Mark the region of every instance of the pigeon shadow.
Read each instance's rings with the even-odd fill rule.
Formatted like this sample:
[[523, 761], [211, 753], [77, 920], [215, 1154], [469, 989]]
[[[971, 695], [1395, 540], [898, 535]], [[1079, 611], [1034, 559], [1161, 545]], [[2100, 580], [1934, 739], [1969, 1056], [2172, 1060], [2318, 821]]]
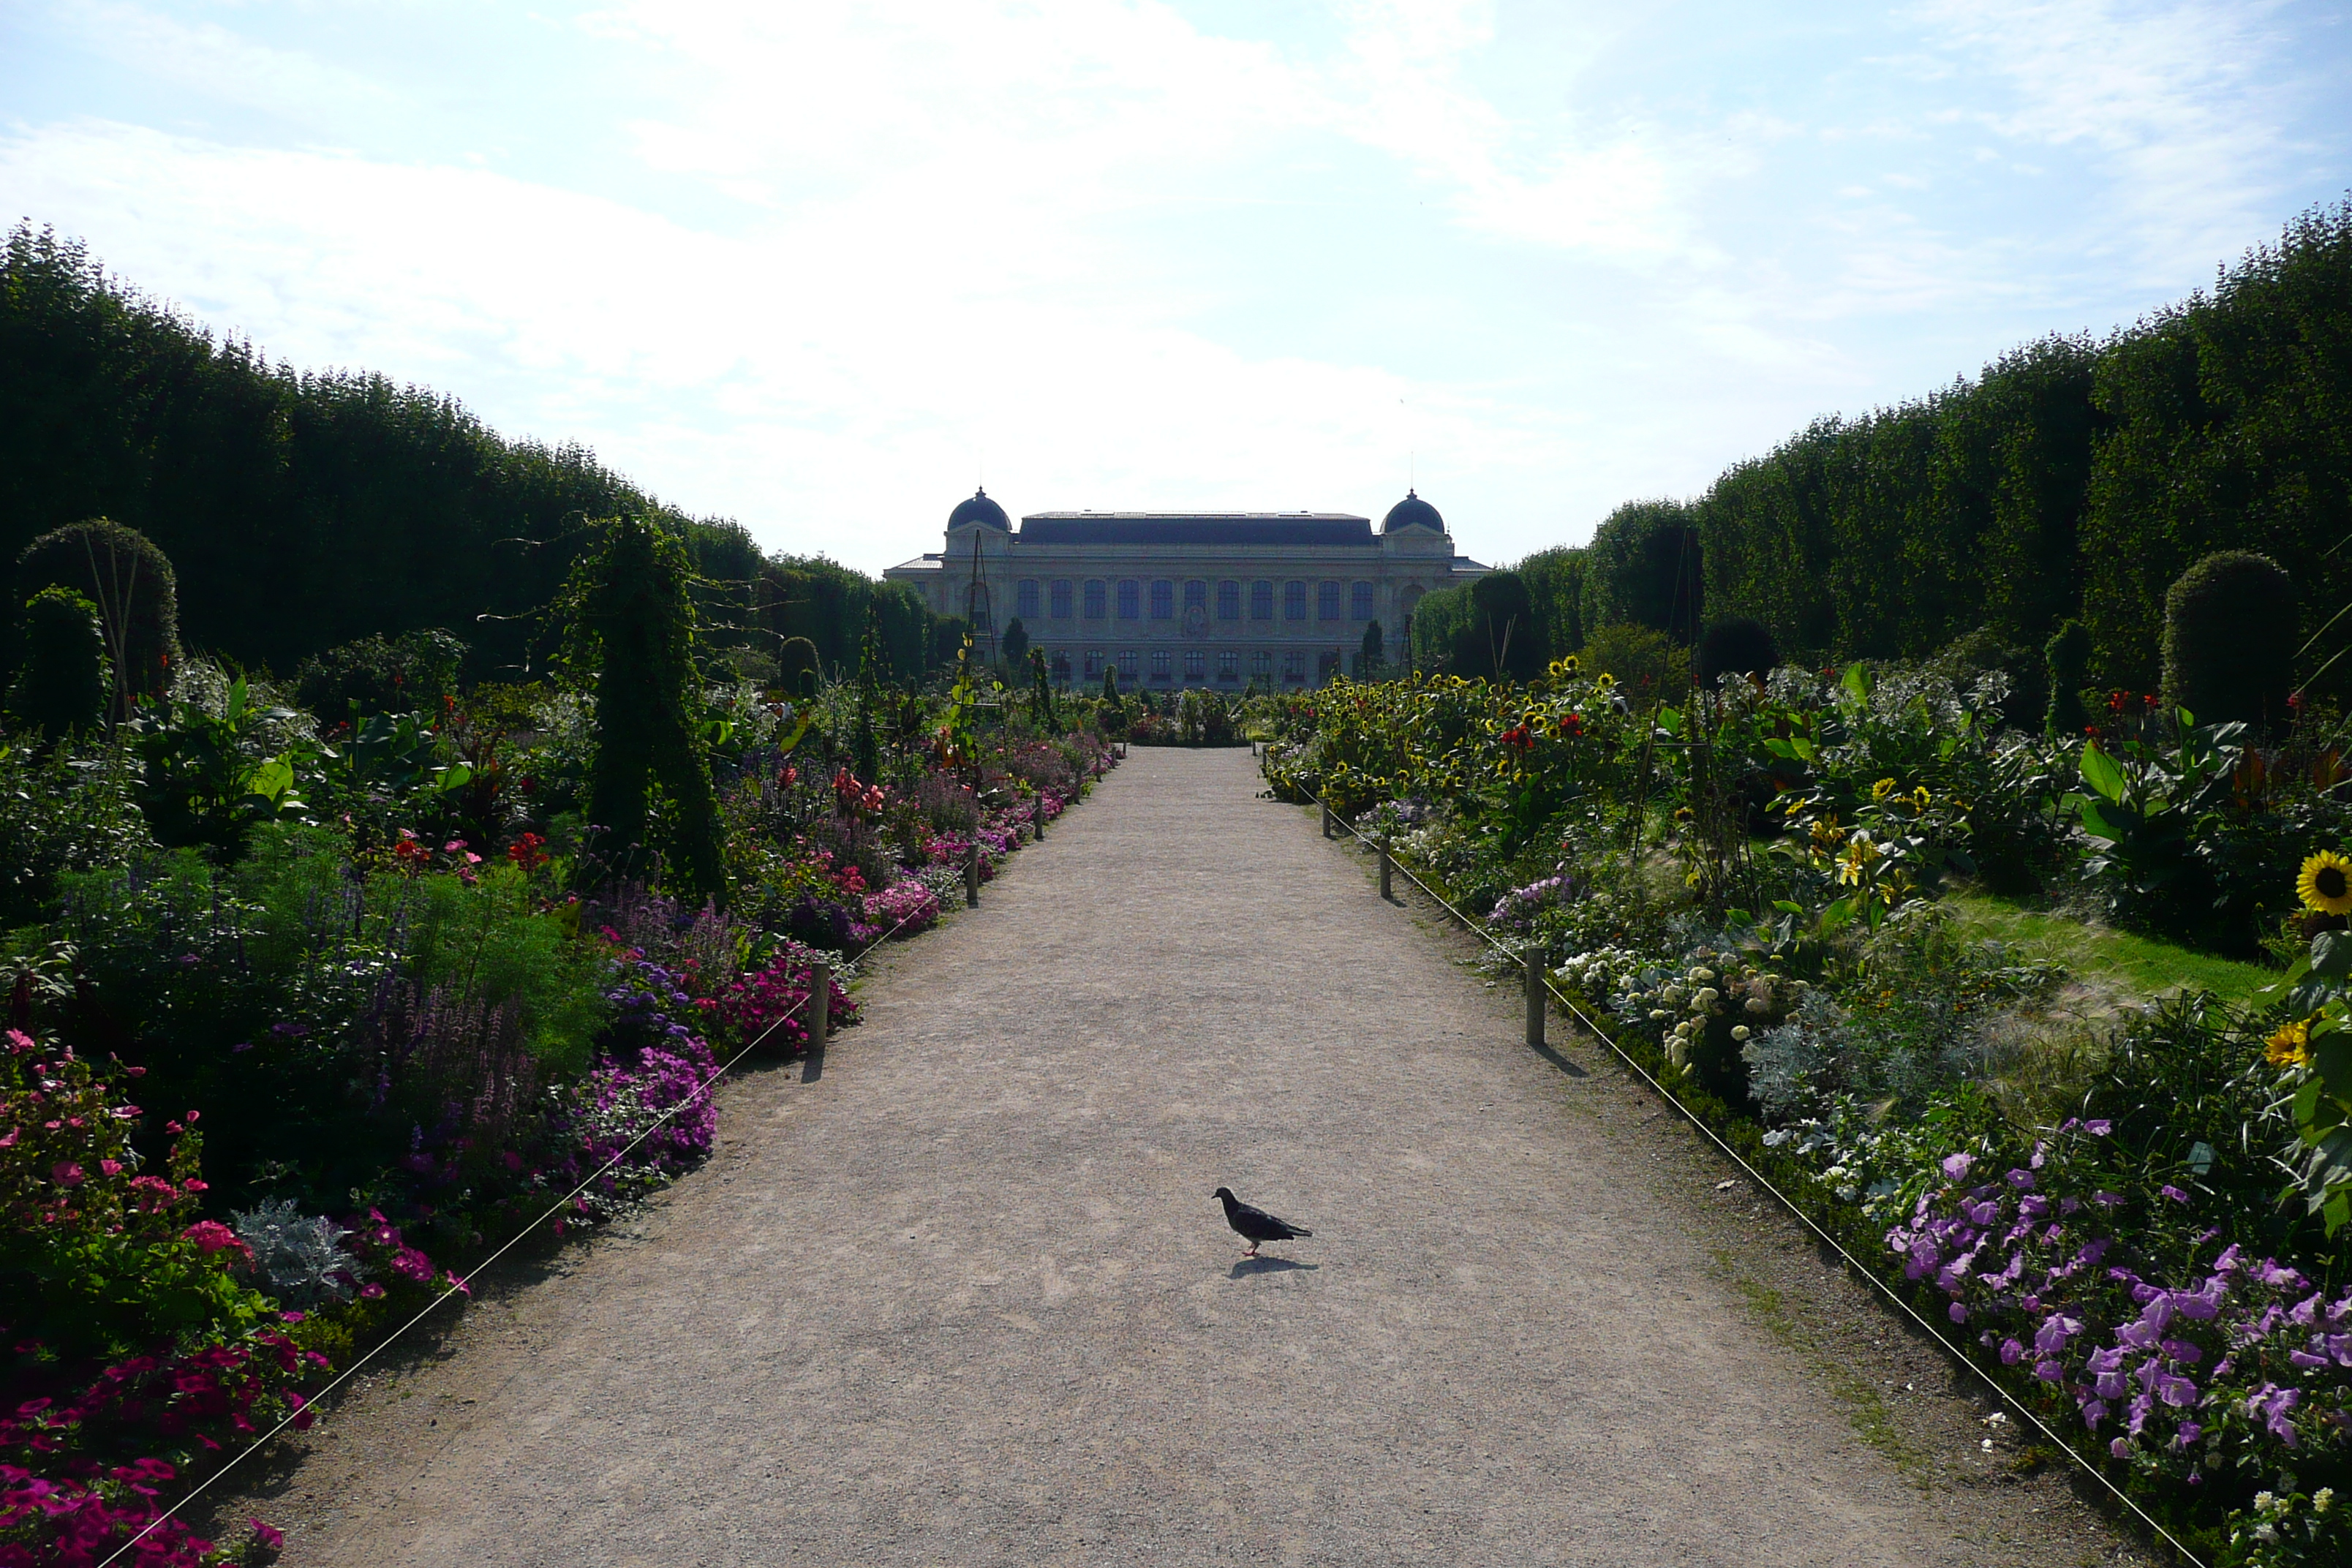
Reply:
[[1310, 1271], [1319, 1268], [1319, 1265], [1263, 1255], [1255, 1258], [1244, 1258], [1234, 1263], [1228, 1279], [1240, 1279], [1257, 1276], [1294, 1271]]

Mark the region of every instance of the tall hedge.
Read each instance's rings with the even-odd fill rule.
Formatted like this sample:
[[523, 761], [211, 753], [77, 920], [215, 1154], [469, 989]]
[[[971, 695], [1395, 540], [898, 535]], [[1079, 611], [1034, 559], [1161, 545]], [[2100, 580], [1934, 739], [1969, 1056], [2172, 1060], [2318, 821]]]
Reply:
[[1734, 466], [1693, 508], [1704, 544], [1709, 612], [1745, 615], [1762, 622], [1784, 646], [1814, 653], [1920, 657], [1979, 626], [2007, 643], [2039, 646], [2076, 601], [2076, 534], [2099, 417], [2089, 403], [2094, 350], [2084, 339], [2053, 337], [2011, 353], [1980, 374], [1924, 399], [1853, 420], [1822, 418], [1765, 456]]
[[[2082, 544], [2085, 571], [2083, 618], [2094, 637], [2095, 682], [2144, 689], [2158, 682], [2165, 596], [2170, 584], [2205, 553], [2240, 549], [2267, 555], [2294, 579], [2317, 626], [2352, 599], [2352, 550], [2338, 548], [2352, 530], [2352, 200], [2298, 216], [2276, 246], [2257, 248], [2214, 286], [2119, 334], [2100, 357], [2095, 398], [2111, 424], [2090, 488]], [[2352, 691], [2352, 658], [2335, 665], [2333, 692]], [[2341, 642], [2313, 649], [2303, 673], [2342, 648]]]
[[1599, 525], [1586, 554], [1581, 619], [1585, 635], [1610, 625], [1638, 625], [1661, 631], [1685, 647], [1696, 639], [1705, 610], [1705, 546], [1692, 510], [1679, 501], [1658, 500], [1622, 504]]
[[1549, 657], [1555, 658], [1579, 650], [1585, 641], [1584, 604], [1588, 575], [1589, 552], [1582, 548], [1557, 547], [1530, 554], [1512, 568], [1525, 584], [1543, 634]]
[[152, 539], [177, 567], [182, 634], [194, 646], [289, 673], [308, 655], [369, 637], [447, 626], [467, 642], [469, 675], [517, 677], [545, 656], [546, 609], [592, 537], [584, 520], [625, 514], [652, 517], [680, 542], [692, 568], [708, 644], [749, 643], [771, 654], [782, 637], [809, 635], [831, 661], [855, 657], [865, 605], [847, 606], [845, 638], [807, 593], [774, 593], [772, 580], [835, 579], [826, 592], [891, 595], [892, 654], [910, 674], [930, 666], [930, 632], [920, 603], [827, 563], [767, 562], [747, 531], [731, 522], [688, 518], [604, 468], [584, 447], [503, 439], [450, 397], [368, 374], [300, 374], [245, 342], [216, 340], [184, 317], [108, 276], [81, 245], [19, 225], [0, 247], [0, 552], [11, 560], [37, 535], [102, 513]]

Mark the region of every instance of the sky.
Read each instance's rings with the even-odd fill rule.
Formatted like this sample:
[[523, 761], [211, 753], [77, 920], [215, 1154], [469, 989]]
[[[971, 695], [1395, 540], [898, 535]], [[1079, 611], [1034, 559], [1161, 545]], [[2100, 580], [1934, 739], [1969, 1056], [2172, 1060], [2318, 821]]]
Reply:
[[630, 1], [579, 7], [406, 0], [0, 0], [0, 213], [79, 238], [122, 279], [298, 367], [365, 369], [454, 395], [505, 435], [581, 444], [668, 503], [744, 523], [765, 546], [874, 570], [939, 546], [947, 511], [981, 482], [1009, 509], [1384, 510], [1412, 485], [1443, 510], [1460, 549], [1492, 562], [1582, 539], [1622, 500], [1691, 493], [1811, 420], [1922, 396], [2035, 337], [2127, 327], [2352, 183], [2352, 10], [2336, 0], [1926, 0], [1917, 4], [1386, 0]]

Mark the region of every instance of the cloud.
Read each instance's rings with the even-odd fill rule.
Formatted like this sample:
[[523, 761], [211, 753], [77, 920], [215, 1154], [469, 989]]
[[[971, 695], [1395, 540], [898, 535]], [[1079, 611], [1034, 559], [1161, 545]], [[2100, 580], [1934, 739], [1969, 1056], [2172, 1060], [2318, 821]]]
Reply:
[[69, 0], [53, 12], [57, 25], [81, 47], [128, 69], [247, 107], [317, 123], [341, 118], [356, 106], [396, 107], [401, 97], [363, 73], [332, 65], [307, 53], [258, 43], [215, 22], [186, 23], [163, 12], [117, 0]]

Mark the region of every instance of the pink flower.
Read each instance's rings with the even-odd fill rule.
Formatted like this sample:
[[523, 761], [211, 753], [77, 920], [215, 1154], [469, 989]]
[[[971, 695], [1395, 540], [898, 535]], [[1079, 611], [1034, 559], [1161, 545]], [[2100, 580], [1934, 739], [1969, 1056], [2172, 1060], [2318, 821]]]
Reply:
[[282, 1549], [284, 1540], [282, 1532], [257, 1519], [248, 1519], [248, 1525], [260, 1545], [266, 1549], [273, 1552]]
[[110, 1158], [100, 1159], [100, 1164], [102, 1173], [108, 1176], [119, 1175], [123, 1168], [121, 1163]]
[[81, 1184], [85, 1179], [85, 1173], [79, 1165], [72, 1162], [58, 1162], [52, 1168], [52, 1179], [60, 1186], [70, 1188]]
[[373, 1281], [369, 1281], [361, 1287], [359, 1294], [362, 1299], [372, 1300], [380, 1299], [385, 1294], [382, 1285]]
[[242, 1256], [247, 1263], [251, 1263], [251, 1252], [228, 1226], [217, 1221], [205, 1220], [191, 1226], [183, 1233], [185, 1238], [195, 1243], [208, 1258], [232, 1247]]

